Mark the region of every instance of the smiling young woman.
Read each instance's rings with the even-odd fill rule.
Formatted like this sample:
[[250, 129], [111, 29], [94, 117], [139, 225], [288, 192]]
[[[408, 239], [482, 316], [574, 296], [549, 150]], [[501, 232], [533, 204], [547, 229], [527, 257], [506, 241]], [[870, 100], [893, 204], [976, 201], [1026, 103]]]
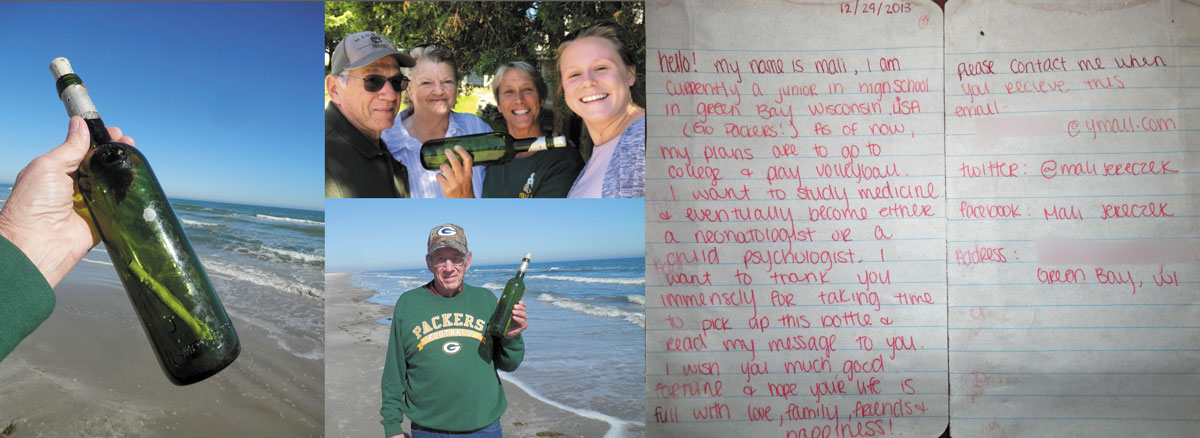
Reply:
[[558, 66], [563, 96], [569, 108], [583, 120], [594, 146], [592, 155], [570, 190], [569, 197], [580, 198], [644, 197], [645, 129], [645, 110], [633, 102], [630, 88], [636, 83], [636, 72], [632, 59], [619, 39], [615, 28], [607, 25], [597, 25], [580, 30], [558, 47]]

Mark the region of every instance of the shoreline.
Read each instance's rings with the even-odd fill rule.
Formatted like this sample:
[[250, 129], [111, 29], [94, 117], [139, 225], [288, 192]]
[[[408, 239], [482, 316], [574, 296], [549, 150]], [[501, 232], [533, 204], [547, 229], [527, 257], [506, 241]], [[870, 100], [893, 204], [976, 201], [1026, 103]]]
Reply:
[[[322, 436], [323, 426], [322, 404], [324, 396], [322, 358], [301, 358], [280, 347], [270, 325], [229, 312], [242, 344], [240, 356], [226, 369], [203, 381], [187, 386], [174, 386], [163, 373], [128, 298], [112, 267], [102, 263], [79, 263], [55, 289], [57, 303], [54, 312], [0, 364], [0, 429], [14, 423], [16, 437], [114, 436], [169, 436], [182, 438], [211, 436], [215, 426], [225, 436]], [[313, 302], [297, 305], [314, 307], [319, 305]]]
[[[349, 273], [325, 273], [326, 355], [326, 436], [377, 438], [383, 435], [378, 412], [381, 400], [379, 381], [389, 336], [388, 327], [375, 321], [392, 315], [392, 307], [365, 301], [375, 293], [361, 289], [352, 283]], [[504, 386], [508, 407], [500, 421], [506, 437], [527, 438], [550, 437], [600, 437], [626, 429], [598, 419], [586, 417], [570, 410], [559, 408], [528, 393], [502, 372], [502, 379], [513, 384]], [[409, 421], [405, 419], [405, 429], [409, 431]]]

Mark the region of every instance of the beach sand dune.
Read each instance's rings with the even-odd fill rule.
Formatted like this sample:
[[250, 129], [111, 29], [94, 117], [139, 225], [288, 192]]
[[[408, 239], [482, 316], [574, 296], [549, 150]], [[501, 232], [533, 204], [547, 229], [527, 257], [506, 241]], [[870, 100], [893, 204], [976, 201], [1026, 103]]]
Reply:
[[[10, 423], [16, 425], [15, 437], [100, 437], [169, 436], [178, 438], [224, 436], [285, 437], [320, 437], [323, 431], [324, 377], [321, 357], [299, 357], [282, 347], [279, 332], [266, 324], [237, 316], [254, 314], [248, 309], [235, 310], [227, 305], [242, 344], [240, 357], [228, 368], [205, 381], [182, 387], [171, 384], [160, 368], [127, 297], [110, 265], [81, 263], [55, 288], [58, 301], [54, 314], [0, 363], [0, 430]], [[318, 300], [295, 298], [308, 301], [301, 306], [321, 307]], [[298, 338], [320, 339], [318, 334], [295, 334]]]
[[[347, 273], [330, 273], [325, 276], [326, 292], [326, 379], [327, 395], [325, 409], [326, 437], [379, 438], [384, 435], [378, 412], [381, 401], [379, 384], [388, 342], [388, 327], [375, 321], [392, 315], [392, 307], [365, 302], [372, 294], [353, 285]], [[511, 384], [505, 384], [508, 408], [500, 420], [506, 437], [524, 438], [551, 437], [603, 437], [610, 427], [603, 421], [586, 418], [544, 403]]]

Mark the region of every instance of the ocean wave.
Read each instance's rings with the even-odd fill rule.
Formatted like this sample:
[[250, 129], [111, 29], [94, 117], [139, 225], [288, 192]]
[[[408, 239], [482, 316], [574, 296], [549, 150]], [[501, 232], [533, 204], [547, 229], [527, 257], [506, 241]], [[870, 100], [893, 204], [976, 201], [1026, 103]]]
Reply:
[[422, 279], [420, 277], [408, 275], [396, 275], [387, 273], [377, 272], [371, 272], [363, 272], [359, 274], [365, 279], [374, 279], [378, 278], [383, 279], [414, 280]]
[[85, 258], [82, 258], [81, 261], [90, 262], [90, 263], [99, 264], [110, 266], [114, 266], [111, 262], [107, 262], [103, 261], [93, 260]]
[[589, 283], [611, 284], [634, 285], [645, 285], [645, 278], [613, 278], [591, 277], [564, 276], [554, 275], [533, 275], [525, 278], [536, 279], [541, 279]]
[[196, 211], [217, 211], [213, 209], [213, 208], [191, 204], [184, 202], [174, 202], [172, 204], [173, 208], [181, 210]]
[[586, 303], [580, 300], [562, 297], [547, 293], [543, 293], [538, 296], [538, 300], [544, 302], [569, 310], [595, 316], [623, 319], [640, 327], [645, 329], [645, 313], [632, 312], [619, 308]]
[[215, 227], [220, 225], [217, 224], [204, 222], [191, 220], [187, 219], [181, 219], [181, 221], [184, 225], [188, 225], [196, 227], [206, 226], [211, 227]]
[[487, 289], [500, 290], [504, 288], [506, 284], [496, 281], [485, 283], [482, 287]]
[[492, 268], [490, 269], [471, 269], [471, 273], [475, 274], [479, 274], [493, 272], [506, 272], [515, 273], [516, 268]]
[[298, 261], [315, 264], [323, 264], [325, 260], [324, 256], [316, 254], [310, 254], [293, 251], [277, 249], [264, 246], [262, 248], [283, 258]]
[[306, 264], [323, 265], [324, 261], [324, 255], [303, 253], [295, 251], [277, 249], [265, 246], [256, 246], [255, 248], [237, 247], [231, 248], [231, 251], [239, 254], [243, 254], [263, 260], [276, 261], [286, 263], [301, 263]]
[[283, 292], [316, 298], [323, 299], [323, 288], [317, 288], [302, 284], [273, 273], [266, 272], [240, 265], [232, 265], [213, 259], [207, 259], [202, 261], [209, 274], [222, 276], [233, 280], [260, 286], [272, 288]]
[[262, 214], [256, 214], [254, 217], [262, 219], [307, 225], [324, 227], [326, 223], [319, 221], [314, 221], [312, 220], [273, 216]]
[[645, 295], [626, 295], [627, 299], [630, 304], [645, 306]]

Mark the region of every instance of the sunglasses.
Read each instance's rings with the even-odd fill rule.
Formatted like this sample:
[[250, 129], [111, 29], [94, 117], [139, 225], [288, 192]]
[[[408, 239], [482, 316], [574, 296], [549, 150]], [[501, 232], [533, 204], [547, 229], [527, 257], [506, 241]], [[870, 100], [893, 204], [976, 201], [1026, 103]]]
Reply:
[[363, 81], [365, 91], [370, 92], [376, 92], [381, 90], [386, 82], [391, 82], [394, 91], [399, 92], [405, 90], [410, 80], [401, 73], [391, 77], [385, 77], [381, 75], [369, 75], [364, 77], [360, 77], [346, 74], [346, 76], [357, 78]]

